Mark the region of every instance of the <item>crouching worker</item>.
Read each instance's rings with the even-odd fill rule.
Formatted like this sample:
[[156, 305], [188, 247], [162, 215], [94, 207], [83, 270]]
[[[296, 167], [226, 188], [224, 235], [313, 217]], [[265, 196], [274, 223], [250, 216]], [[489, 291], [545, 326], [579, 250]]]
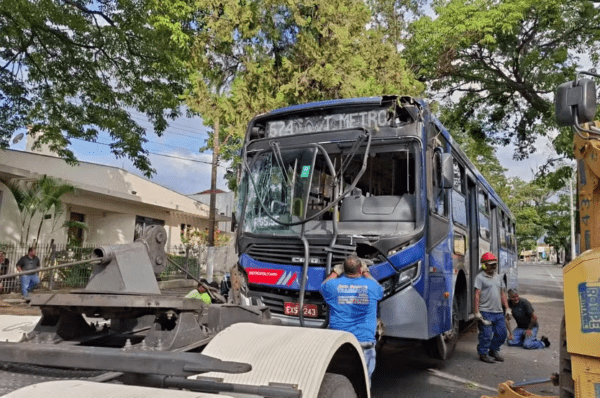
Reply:
[[361, 345], [368, 371], [370, 386], [371, 376], [375, 368], [375, 361], [376, 353], [375, 348], [376, 340], [375, 336], [377, 324], [377, 302], [383, 298], [383, 288], [370, 274], [367, 267], [363, 267], [360, 259], [355, 256], [349, 256], [344, 260], [343, 268], [338, 265], [323, 282], [320, 289], [322, 295], [328, 306], [330, 313], [330, 328], [350, 332], [355, 336]]
[[[547, 337], [543, 336], [538, 341], [536, 338], [539, 326], [533, 307], [527, 299], [520, 298], [517, 291], [512, 289], [508, 291], [509, 307], [511, 308], [512, 316], [515, 320], [518, 326], [511, 332], [509, 330], [509, 335], [508, 346], [521, 346], [526, 349], [537, 349], [549, 347], [550, 343]], [[507, 316], [507, 326], [509, 326], [509, 319]]]
[[[197, 288], [194, 289], [188, 293], [184, 298], [197, 299], [201, 300], [208, 305], [210, 305], [212, 301], [210, 296], [202, 284], [198, 284]], [[200, 281], [208, 285], [208, 283], [204, 278]]]

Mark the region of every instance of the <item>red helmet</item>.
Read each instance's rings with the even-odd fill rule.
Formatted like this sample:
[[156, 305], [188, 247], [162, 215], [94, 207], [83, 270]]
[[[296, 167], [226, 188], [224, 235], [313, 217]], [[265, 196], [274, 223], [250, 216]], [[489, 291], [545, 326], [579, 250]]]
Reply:
[[481, 262], [485, 262], [484, 263], [493, 261], [497, 261], [497, 259], [494, 254], [490, 252], [487, 252], [483, 254], [481, 258]]

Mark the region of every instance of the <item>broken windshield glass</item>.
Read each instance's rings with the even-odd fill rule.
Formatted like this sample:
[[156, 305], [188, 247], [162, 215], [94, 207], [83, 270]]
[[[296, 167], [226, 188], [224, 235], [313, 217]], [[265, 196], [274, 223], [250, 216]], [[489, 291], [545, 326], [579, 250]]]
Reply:
[[[246, 203], [244, 231], [258, 233], [295, 233], [300, 227], [291, 227], [279, 224], [275, 220], [285, 223], [296, 222], [306, 217], [307, 200], [313, 175], [313, 167], [316, 151], [316, 147], [296, 149], [266, 151], [260, 154], [250, 166], [250, 181]], [[267, 215], [267, 210], [274, 219]]]

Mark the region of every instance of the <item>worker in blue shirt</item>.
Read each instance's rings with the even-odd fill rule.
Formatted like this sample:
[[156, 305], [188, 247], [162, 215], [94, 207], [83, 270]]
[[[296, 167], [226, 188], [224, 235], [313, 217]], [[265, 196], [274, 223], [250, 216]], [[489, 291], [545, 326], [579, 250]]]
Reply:
[[375, 368], [376, 351], [375, 351], [377, 319], [377, 302], [383, 298], [383, 288], [370, 274], [367, 267], [362, 265], [361, 260], [354, 255], [345, 258], [343, 266], [336, 266], [329, 276], [323, 281], [320, 291], [326, 302], [330, 311], [329, 318], [329, 324], [331, 329], [346, 331], [354, 334], [361, 345], [367, 366], [370, 386], [371, 376]]

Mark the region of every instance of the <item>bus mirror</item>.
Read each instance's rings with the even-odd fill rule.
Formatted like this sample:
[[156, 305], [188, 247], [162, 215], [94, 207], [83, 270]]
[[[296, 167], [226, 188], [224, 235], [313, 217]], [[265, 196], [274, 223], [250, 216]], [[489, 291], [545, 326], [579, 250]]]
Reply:
[[453, 158], [451, 154], [447, 153], [443, 153], [442, 156], [443, 185], [444, 188], [452, 188], [454, 180], [454, 171]]
[[237, 230], [237, 226], [236, 213], [234, 212], [232, 212], [231, 219], [231, 231], [229, 232], [235, 232], [236, 228]]
[[[580, 124], [589, 122], [593, 120], [596, 112], [596, 91], [595, 82], [590, 79], [581, 79], [576, 82], [574, 81], [562, 84], [558, 87], [555, 97], [555, 110], [557, 123], [562, 126], [572, 126], [578, 123]], [[574, 119], [577, 115], [577, 120]]]

